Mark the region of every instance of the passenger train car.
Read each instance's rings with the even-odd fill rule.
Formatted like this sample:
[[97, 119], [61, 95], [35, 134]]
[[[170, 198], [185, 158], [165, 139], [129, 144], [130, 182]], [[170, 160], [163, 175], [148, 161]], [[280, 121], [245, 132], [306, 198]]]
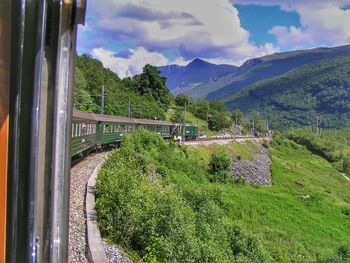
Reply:
[[184, 124], [173, 123], [159, 120], [142, 119], [121, 117], [84, 112], [77, 110], [73, 110], [72, 131], [72, 140], [71, 153], [72, 157], [85, 152], [95, 149], [118, 145], [122, 140], [123, 136], [136, 130], [141, 128], [160, 135], [164, 138], [168, 139], [181, 136], [184, 140], [194, 139], [198, 137], [198, 130], [197, 126], [188, 123]]

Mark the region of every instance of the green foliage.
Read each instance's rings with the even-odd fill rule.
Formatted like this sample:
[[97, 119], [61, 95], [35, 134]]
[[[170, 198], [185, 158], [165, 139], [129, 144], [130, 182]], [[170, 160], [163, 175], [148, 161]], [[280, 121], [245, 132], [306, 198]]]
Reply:
[[232, 112], [232, 119], [234, 124], [236, 125], [243, 126], [245, 123], [244, 118], [244, 114], [238, 109], [237, 109]]
[[211, 157], [209, 164], [209, 179], [211, 182], [226, 183], [230, 180], [231, 176], [230, 177], [231, 165], [231, 161], [229, 157], [226, 153], [222, 152], [214, 152]]
[[285, 132], [286, 136], [290, 139], [304, 146], [312, 152], [324, 158], [333, 163], [336, 168], [341, 171], [350, 174], [349, 168], [350, 166], [350, 162], [349, 158], [350, 154], [350, 131], [346, 130], [322, 131], [321, 134], [317, 134], [315, 131], [308, 129], [298, 129]]
[[[186, 148], [177, 144], [166, 142], [160, 137], [141, 130], [125, 138], [120, 149], [115, 150], [104, 164], [99, 174], [96, 186], [96, 206], [99, 226], [103, 235], [113, 242], [119, 243], [122, 247], [135, 251], [145, 262], [211, 262], [230, 263], [241, 258], [254, 263], [255, 258], [261, 258], [261, 262], [268, 262], [259, 241], [240, 227], [239, 234], [235, 225], [226, 215], [225, 208], [220, 202], [222, 191], [207, 181], [207, 168], [210, 162], [197, 157]], [[230, 165], [226, 155], [216, 153], [217, 161], [212, 162], [212, 169], [219, 172], [226, 171]]]
[[234, 257], [234, 262], [241, 263], [248, 263], [246, 262], [254, 263], [267, 262], [268, 256], [262, 246], [262, 245], [258, 239], [254, 238], [247, 234], [245, 230], [244, 230], [239, 226], [235, 226], [230, 229], [229, 240], [230, 244]]
[[346, 172], [349, 176], [350, 174], [350, 155], [346, 156], [343, 160], [343, 165], [342, 163], [343, 171]]
[[168, 107], [172, 99], [172, 98], [166, 85], [166, 78], [161, 76], [159, 70], [154, 66], [148, 64], [143, 68], [143, 72], [135, 77], [135, 87], [139, 94], [143, 96], [157, 100], [162, 104], [164, 108]]
[[225, 100], [226, 104], [229, 109], [240, 109], [246, 114], [254, 112], [261, 112], [262, 115], [268, 118], [272, 128], [281, 130], [285, 130], [289, 128], [297, 128], [312, 125], [316, 125], [318, 117], [322, 128], [341, 128], [350, 126], [350, 56], [343, 56], [328, 60], [311, 65], [304, 66], [277, 77], [258, 81]]
[[189, 105], [190, 101], [189, 97], [183, 93], [178, 94], [175, 98], [175, 102], [177, 106], [185, 107], [183, 106], [188, 105]]
[[176, 108], [173, 115], [172, 116], [170, 120], [174, 122], [183, 122], [184, 120], [185, 115], [184, 111], [180, 108]]
[[232, 121], [231, 116], [229, 112], [215, 112], [215, 113], [211, 115], [208, 121], [208, 126], [210, 130], [219, 131], [225, 128], [229, 128], [232, 124]]
[[350, 250], [349, 246], [343, 245], [341, 246], [340, 246], [334, 256], [329, 257], [325, 259], [320, 259], [316, 262], [319, 263], [349, 263], [350, 261]]
[[[126, 137], [121, 148], [115, 150], [104, 164], [99, 174], [96, 187], [96, 205], [99, 225], [103, 235], [124, 248], [135, 252], [138, 256], [134, 261], [157, 262], [286, 262], [314, 263], [319, 262], [345, 262], [346, 249], [336, 252], [343, 245], [350, 246], [350, 224], [348, 212], [350, 208], [349, 184], [329, 163], [319, 156], [311, 154], [306, 148], [284, 138], [282, 134], [276, 134], [271, 146], [271, 168], [273, 183], [270, 187], [231, 183], [223, 184], [210, 182], [208, 168], [214, 153], [223, 153], [230, 159], [252, 160], [257, 152], [257, 145], [252, 142], [241, 143], [235, 142], [223, 146], [214, 144], [189, 148], [166, 141], [155, 135], [141, 130], [130, 136]], [[215, 165], [215, 170], [222, 170], [227, 165]], [[337, 260], [341, 256], [343, 261]]]
[[145, 66], [143, 73], [132, 78], [126, 78], [121, 80], [115, 73], [108, 69], [103, 67], [101, 62], [85, 54], [77, 57], [76, 64], [75, 87], [75, 92], [74, 103], [76, 108], [84, 111], [100, 113], [102, 93], [102, 86], [104, 86], [105, 94], [105, 102], [104, 113], [111, 115], [122, 116], [128, 116], [129, 100], [131, 108], [130, 116], [136, 118], [165, 119], [165, 111], [172, 98], [164, 83], [165, 80], [159, 74], [154, 67], [149, 65]]

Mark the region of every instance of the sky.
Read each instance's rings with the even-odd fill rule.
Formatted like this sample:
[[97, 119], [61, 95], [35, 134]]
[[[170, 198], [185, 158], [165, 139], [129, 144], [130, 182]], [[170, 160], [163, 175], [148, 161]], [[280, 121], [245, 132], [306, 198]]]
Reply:
[[159, 66], [171, 64], [185, 65], [197, 57], [216, 64], [230, 64], [239, 66], [249, 59], [274, 53], [300, 49], [307, 49], [317, 47], [330, 47], [350, 44], [350, 0], [88, 0], [85, 26], [80, 26], [78, 32], [78, 54], [86, 53], [102, 61], [104, 65], [123, 77], [140, 73], [145, 63]]

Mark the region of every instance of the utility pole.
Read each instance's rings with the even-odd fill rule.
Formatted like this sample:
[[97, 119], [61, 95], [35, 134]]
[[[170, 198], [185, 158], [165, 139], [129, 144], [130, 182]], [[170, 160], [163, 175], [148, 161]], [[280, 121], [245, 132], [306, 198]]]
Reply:
[[266, 124], [266, 130], [268, 133], [269, 129], [269, 121], [267, 119]]
[[129, 98], [128, 103], [128, 116], [130, 119], [131, 115], [131, 102]]
[[103, 114], [104, 114], [104, 108], [105, 100], [104, 102], [105, 96], [104, 92], [105, 94], [104, 85], [102, 85], [102, 88], [101, 101], [100, 113]]
[[186, 113], [187, 103], [185, 103], [184, 108], [184, 130], [183, 128], [184, 134], [184, 138], [186, 135]]
[[206, 113], [206, 134], [208, 137], [208, 110]]
[[316, 134], [319, 135], [319, 125], [320, 125], [319, 121], [319, 117], [317, 117], [316, 120]]

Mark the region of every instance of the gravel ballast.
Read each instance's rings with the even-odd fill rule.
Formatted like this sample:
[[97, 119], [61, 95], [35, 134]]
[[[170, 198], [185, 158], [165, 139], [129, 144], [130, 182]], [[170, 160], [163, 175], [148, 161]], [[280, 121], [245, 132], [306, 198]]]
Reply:
[[108, 152], [102, 152], [100, 153], [95, 153], [90, 155], [80, 162], [74, 166], [71, 170], [70, 197], [70, 204], [69, 227], [69, 262], [89, 262], [86, 258], [86, 227], [85, 204], [85, 194], [87, 181], [97, 165], [105, 158]]
[[[105, 159], [109, 152], [92, 153], [83, 160], [76, 164], [71, 170], [70, 197], [69, 233], [69, 262], [72, 263], [89, 262], [86, 257], [87, 251], [86, 222], [85, 199], [86, 188], [88, 180], [97, 166]], [[117, 246], [108, 244], [104, 241], [101, 242], [109, 262], [118, 263], [131, 263], [133, 262], [119, 250]]]

